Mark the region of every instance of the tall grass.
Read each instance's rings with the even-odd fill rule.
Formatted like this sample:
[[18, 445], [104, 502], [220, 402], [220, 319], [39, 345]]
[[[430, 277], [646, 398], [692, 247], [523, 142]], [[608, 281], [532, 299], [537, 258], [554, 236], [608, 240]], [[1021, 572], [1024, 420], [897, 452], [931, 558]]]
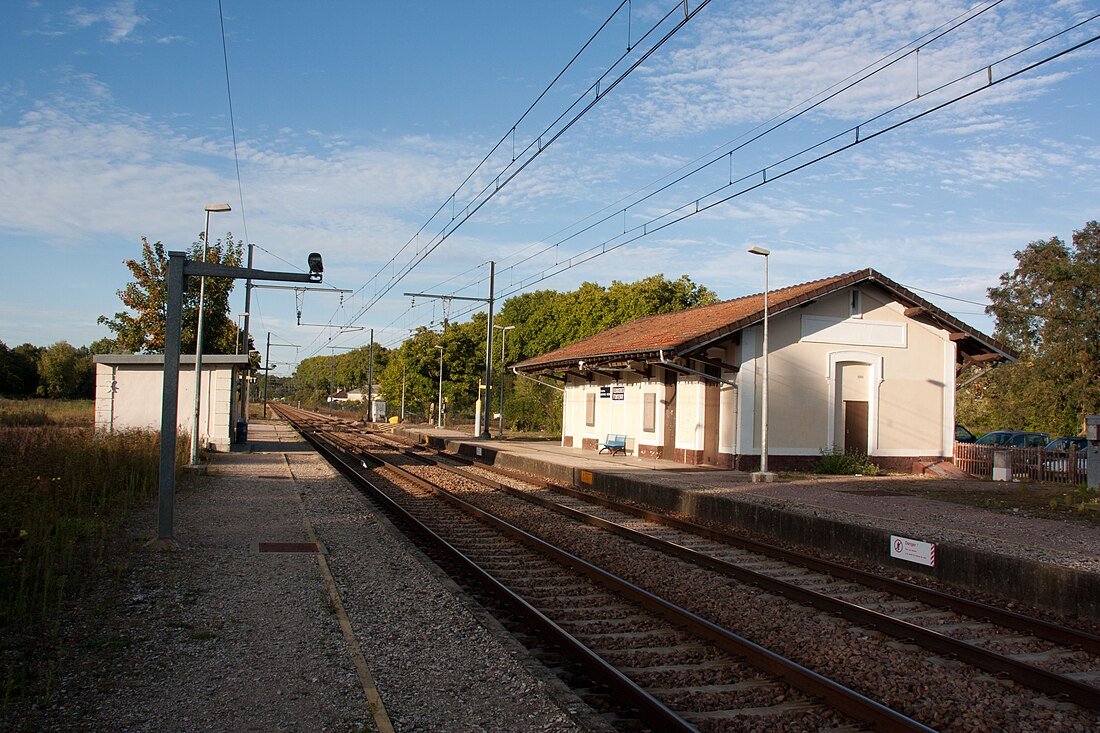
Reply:
[[16, 400], [0, 398], [0, 426], [26, 426], [47, 425], [70, 426], [92, 426], [94, 418], [94, 400], [60, 400], [38, 399]]
[[[3, 668], [1, 696], [4, 709], [18, 699], [48, 691], [48, 672], [41, 663], [57, 640], [64, 605], [78, 598], [103, 561], [110, 538], [134, 507], [150, 500], [157, 490], [159, 467], [159, 435], [148, 431], [95, 436], [90, 428], [24, 425], [0, 424], [0, 646]], [[187, 441], [180, 441], [177, 466], [185, 459]], [[25, 414], [36, 414], [32, 407]]]

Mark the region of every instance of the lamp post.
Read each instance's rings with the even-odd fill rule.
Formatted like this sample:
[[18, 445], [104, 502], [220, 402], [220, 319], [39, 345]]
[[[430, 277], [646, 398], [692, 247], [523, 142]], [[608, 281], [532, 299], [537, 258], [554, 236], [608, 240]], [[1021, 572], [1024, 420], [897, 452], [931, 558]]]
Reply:
[[440, 345], [435, 346], [439, 351], [439, 385], [437, 411], [437, 427], [442, 428], [443, 426], [442, 411], [442, 392], [443, 370], [443, 357], [444, 347]]
[[[198, 466], [200, 402], [201, 400], [201, 377], [204, 313], [204, 298], [205, 276], [200, 276], [200, 283], [196, 339], [193, 421], [191, 436], [191, 445], [190, 466]], [[207, 259], [210, 213], [231, 212], [231, 206], [226, 203], [205, 204], [205, 221], [203, 245], [203, 264]]]
[[506, 335], [507, 331], [514, 329], [515, 325], [507, 326], [502, 326], [494, 324], [494, 328], [501, 329], [501, 378], [500, 383], [499, 410], [500, 414], [499, 419], [499, 430], [498, 439], [504, 439], [504, 385], [506, 368], [505, 361], [505, 349]]
[[769, 326], [768, 299], [769, 293], [768, 268], [770, 251], [757, 245], [748, 249], [748, 253], [764, 257], [763, 329], [763, 372], [761, 410], [761, 456], [760, 471], [751, 477], [754, 482], [769, 482], [774, 480], [774, 474], [768, 472], [767, 460], [768, 456], [768, 422], [769, 368], [768, 363], [769, 349], [768, 332]]
[[237, 335], [237, 341], [236, 345], [235, 354], [240, 354], [240, 344], [242, 332], [242, 328], [241, 321], [243, 318], [247, 318], [248, 314], [247, 312], [242, 312], [237, 314], [238, 327], [236, 337]]

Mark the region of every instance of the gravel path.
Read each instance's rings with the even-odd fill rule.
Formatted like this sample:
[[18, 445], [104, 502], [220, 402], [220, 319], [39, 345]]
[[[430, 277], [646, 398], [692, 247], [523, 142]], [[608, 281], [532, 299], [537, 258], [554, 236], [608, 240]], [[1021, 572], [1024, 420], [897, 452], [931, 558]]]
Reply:
[[[252, 423], [254, 446], [281, 452], [219, 455], [208, 474], [183, 480], [176, 496], [176, 535], [187, 548], [177, 552], [154, 552], [143, 548], [155, 525], [152, 507], [136, 519], [105, 576], [66, 625], [55, 704], [25, 720], [27, 730], [81, 731], [385, 731], [388, 723], [397, 731], [576, 731], [599, 728], [599, 721], [554, 678], [545, 676], [492, 622], [475, 615], [449, 582], [436, 577], [384, 520], [377, 517], [361, 497], [280, 423]], [[259, 551], [259, 542], [310, 542], [312, 531], [323, 547], [341, 602], [336, 608], [316, 553]], [[369, 676], [362, 679], [338, 622], [344, 610], [365, 657]], [[376, 684], [385, 709], [369, 705], [365, 690]]]

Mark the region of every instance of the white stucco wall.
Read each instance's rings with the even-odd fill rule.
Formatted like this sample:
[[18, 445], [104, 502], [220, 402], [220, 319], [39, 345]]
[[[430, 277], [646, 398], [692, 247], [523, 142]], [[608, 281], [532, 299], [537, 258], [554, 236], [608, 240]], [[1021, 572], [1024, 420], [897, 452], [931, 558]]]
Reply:
[[[813, 456], [843, 442], [844, 399], [868, 401], [868, 446], [871, 456], [947, 456], [951, 453], [954, 421], [955, 346], [946, 331], [904, 316], [904, 307], [874, 287], [860, 288], [860, 309], [853, 314], [850, 288], [772, 317], [769, 323], [769, 452], [778, 455]], [[663, 446], [666, 388], [662, 380], [663, 369], [654, 363], [651, 379], [625, 370], [618, 378], [596, 373], [590, 381], [570, 375], [563, 402], [563, 435], [570, 435], [574, 446], [580, 447], [585, 439], [602, 442], [608, 433], [626, 433], [636, 445]], [[737, 384], [719, 386], [718, 450], [720, 454], [759, 455], [763, 362], [762, 326], [756, 325], [712, 347], [707, 356], [740, 367], [736, 373], [725, 369], [720, 376]], [[689, 451], [705, 451], [705, 380], [692, 374], [677, 374], [675, 449]], [[645, 392], [657, 393], [655, 431], [642, 432]], [[585, 395], [596, 394], [596, 425], [585, 426]], [[600, 387], [623, 386], [624, 401], [600, 396]]]
[[[137, 357], [127, 357], [120, 363], [110, 363], [111, 355], [96, 358], [95, 431], [108, 432], [136, 429], [160, 431], [163, 396], [163, 365], [157, 357], [151, 357], [144, 363], [132, 363]], [[235, 364], [209, 363], [204, 359], [201, 388], [199, 437], [202, 445], [213, 444], [217, 450], [229, 450], [237, 415], [235, 380]], [[178, 430], [191, 434], [194, 406], [194, 363], [184, 363], [180, 365], [177, 410]]]

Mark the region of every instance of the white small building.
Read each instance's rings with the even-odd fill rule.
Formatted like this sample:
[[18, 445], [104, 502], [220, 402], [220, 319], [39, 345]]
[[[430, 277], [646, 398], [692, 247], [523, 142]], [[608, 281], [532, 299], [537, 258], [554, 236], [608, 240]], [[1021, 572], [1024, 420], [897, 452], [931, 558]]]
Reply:
[[[93, 356], [96, 372], [95, 431], [105, 433], [135, 429], [160, 431], [163, 396], [164, 355], [125, 355], [109, 354]], [[211, 445], [217, 450], [228, 451], [232, 442], [233, 430], [240, 413], [240, 387], [242, 371], [249, 366], [248, 355], [203, 355], [202, 366], [199, 436], [201, 445]], [[177, 414], [178, 430], [191, 434], [194, 408], [194, 355], [180, 355], [179, 388]]]
[[[871, 268], [769, 292], [769, 461], [776, 469], [810, 468], [826, 450], [863, 453], [883, 467], [907, 469], [916, 461], [937, 461], [953, 455], [956, 379], [965, 370], [1017, 357], [1011, 349], [960, 321]], [[594, 450], [611, 435], [626, 435], [627, 450], [637, 456], [744, 469], [760, 466], [763, 375], [763, 293], [702, 307], [641, 318], [514, 365], [517, 372], [559, 379], [564, 384], [562, 445]]]

